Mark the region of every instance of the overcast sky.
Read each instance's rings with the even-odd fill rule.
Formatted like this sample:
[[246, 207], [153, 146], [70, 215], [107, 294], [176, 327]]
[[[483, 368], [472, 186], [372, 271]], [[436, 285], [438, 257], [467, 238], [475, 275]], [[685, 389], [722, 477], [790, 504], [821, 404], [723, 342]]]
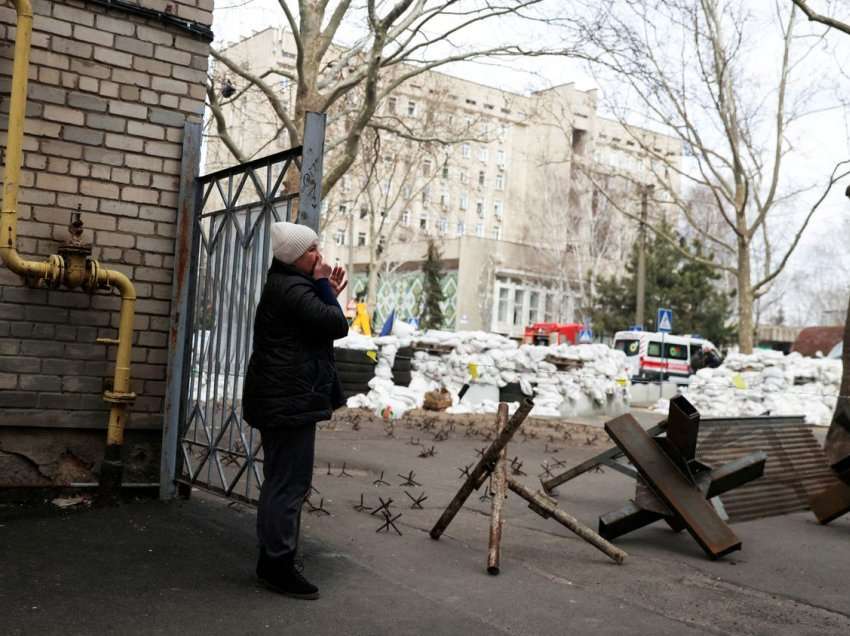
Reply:
[[[788, 136], [794, 149], [784, 167], [790, 183], [797, 185], [823, 184], [836, 162], [850, 157], [848, 149], [848, 119], [846, 109], [834, 108], [805, 118]], [[597, 84], [582, 63], [561, 58], [534, 58], [529, 60], [510, 61], [510, 68], [504, 64], [459, 63], [442, 69], [453, 74], [514, 92], [524, 92], [573, 81], [582, 89], [595, 88]], [[215, 0], [214, 30], [217, 44], [235, 41], [267, 27], [282, 25], [285, 21], [277, 0]], [[805, 270], [807, 257], [814, 250], [820, 250], [824, 243], [836, 243], [835, 229], [840, 227], [844, 233], [850, 225], [842, 221], [850, 216], [850, 202], [844, 196], [845, 183], [839, 188], [835, 188], [805, 235], [802, 247], [791, 263], [793, 271]], [[510, 36], [512, 41], [557, 44], [553, 35], [543, 26], [511, 22], [496, 30], [491, 25], [474, 31], [466, 36], [477, 44], [493, 44], [496, 38]], [[818, 66], [811, 72], [818, 72], [835, 62], [834, 76], [839, 75], [839, 68], [850, 68], [850, 36], [833, 32], [826, 37], [831, 50], [818, 58]], [[775, 73], [779, 63], [774, 50], [762, 41], [753, 44], [752, 55], [755, 73]], [[796, 209], [781, 212], [783, 218], [788, 218], [789, 223], [808, 206], [815, 196], [814, 192], [801, 198]], [[357, 24], [341, 29], [342, 44], [352, 43], [359, 34]], [[774, 3], [761, 0], [736, 0], [751, 5], [757, 12]], [[836, 15], [850, 19], [850, 2], [846, 2]], [[812, 2], [817, 8], [826, 9], [826, 0]], [[616, 91], [616, 86], [602, 85], [602, 91]], [[801, 25], [800, 32], [812, 32], [808, 25]], [[841, 235], [838, 239], [850, 243], [850, 236]], [[850, 77], [843, 77], [844, 85], [850, 82]], [[835, 79], [833, 75], [825, 74], [825, 79]], [[764, 15], [765, 22], [773, 16]]]

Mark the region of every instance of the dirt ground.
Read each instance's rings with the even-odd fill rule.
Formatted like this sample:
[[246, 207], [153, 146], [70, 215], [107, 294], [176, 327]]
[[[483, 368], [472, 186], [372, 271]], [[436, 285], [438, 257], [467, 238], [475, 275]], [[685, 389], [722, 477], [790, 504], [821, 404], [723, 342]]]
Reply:
[[[387, 436], [403, 439], [412, 438], [423, 444], [444, 441], [452, 437], [457, 437], [490, 441], [495, 436], [495, 414], [456, 414], [418, 409], [408, 411], [401, 418], [385, 420], [366, 409], [351, 409], [346, 407], [336, 411], [332, 420], [321, 425], [322, 429], [330, 431], [351, 430], [357, 431], [364, 427], [382, 427]], [[553, 449], [561, 447], [580, 448], [607, 448], [611, 442], [604, 431], [597, 426], [580, 422], [551, 418], [527, 417], [517, 437], [521, 441], [540, 440]]]

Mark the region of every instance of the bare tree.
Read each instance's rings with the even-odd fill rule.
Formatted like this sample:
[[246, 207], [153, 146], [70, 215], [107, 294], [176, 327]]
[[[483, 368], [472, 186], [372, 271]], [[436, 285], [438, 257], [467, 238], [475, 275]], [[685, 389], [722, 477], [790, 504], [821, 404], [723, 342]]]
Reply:
[[371, 129], [366, 133], [371, 139], [363, 146], [360, 159], [349, 174], [358, 184], [358, 191], [351, 213], [359, 216], [367, 225], [365, 245], [368, 251], [367, 266], [367, 304], [371, 309], [376, 307], [379, 276], [387, 276], [396, 270], [400, 263], [392, 264], [392, 246], [411, 241], [413, 233], [409, 211], [416, 200], [431, 204], [434, 197], [433, 184], [445, 160], [445, 152], [441, 144], [400, 139], [379, 129]]
[[[791, 148], [788, 131], [805, 113], [812, 92], [802, 87], [803, 62], [820, 40], [808, 41], [794, 34], [800, 16], [795, 8], [776, 14], [781, 38], [776, 43], [779, 64], [775, 78], [749, 72], [750, 48], [756, 37], [763, 46], [766, 39], [750, 13], [738, 3], [715, 0], [634, 0], [627, 3], [605, 0], [594, 21], [579, 23], [580, 36], [593, 43], [593, 67], [602, 72], [612, 72], [631, 89], [609, 104], [623, 124], [641, 114], [649, 126], [664, 130], [681, 139], [687, 159], [684, 163], [657, 148], [640, 129], [625, 126], [635, 144], [649, 157], [659, 184], [674, 184], [673, 174], [685, 185], [684, 192], [672, 187], [656, 189], [657, 203], [674, 206], [707, 246], [721, 254], [716, 262], [698, 258], [672, 236], [664, 236], [686, 255], [731, 274], [736, 279], [740, 346], [743, 352], [752, 352], [754, 336], [754, 303], [766, 294], [786, 265], [818, 208], [836, 182], [850, 173], [847, 161], [835, 167], [821, 193], [814, 194], [796, 228], [775, 219], [777, 211], [797, 201], [808, 190], [794, 189], [783, 172], [784, 161]], [[692, 187], [708, 191], [717, 211], [730, 231], [717, 235], [701, 224], [687, 194]], [[634, 212], [623, 209], [623, 213], [636, 220]]]
[[[843, 368], [837, 403], [826, 439], [825, 450], [830, 463], [835, 463], [850, 455], [850, 300], [848, 306], [845, 318], [842, 359]], [[795, 6], [799, 7], [811, 21], [821, 23], [846, 34], [850, 34], [850, 22], [839, 21], [831, 17], [815, 13], [809, 6], [807, 0], [791, 0]], [[850, 188], [846, 194], [850, 197]]]
[[[409, 134], [398, 118], [376, 119], [380, 104], [404, 84], [429, 71], [455, 62], [525, 55], [549, 55], [552, 51], [526, 50], [506, 38], [505, 42], [483, 47], [461, 45], [475, 29], [510, 18], [523, 19], [532, 17], [545, 0], [367, 0], [363, 3], [354, 3], [350, 0], [279, 0], [283, 19], [295, 50], [294, 62], [256, 71], [230, 56], [227, 51], [213, 49], [211, 53], [221, 73], [228, 73], [265, 99], [275, 122], [275, 137], [284, 133], [290, 145], [298, 145], [305, 111], [327, 112], [331, 118], [323, 187], [325, 193], [331, 190], [355, 162], [367, 129], [376, 127], [403, 136]], [[220, 138], [236, 159], [242, 162], [249, 154], [228, 132], [229, 121], [221, 100], [212, 94], [208, 102]], [[334, 43], [345, 24], [360, 26], [360, 36], [354, 44], [344, 47]], [[282, 79], [292, 84], [293, 102], [290, 107], [277, 89]]]

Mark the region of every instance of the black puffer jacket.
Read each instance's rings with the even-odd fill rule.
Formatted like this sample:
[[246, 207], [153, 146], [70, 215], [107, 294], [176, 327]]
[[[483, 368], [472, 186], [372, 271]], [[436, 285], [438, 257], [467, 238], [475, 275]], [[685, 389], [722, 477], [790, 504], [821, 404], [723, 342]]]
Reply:
[[334, 298], [327, 280], [317, 281], [274, 259], [270, 269], [256, 313], [252, 352], [243, 389], [243, 417], [250, 425], [259, 429], [293, 427], [329, 419], [334, 409], [342, 406], [344, 400], [334, 364], [333, 341], [348, 334], [348, 325], [341, 308]]

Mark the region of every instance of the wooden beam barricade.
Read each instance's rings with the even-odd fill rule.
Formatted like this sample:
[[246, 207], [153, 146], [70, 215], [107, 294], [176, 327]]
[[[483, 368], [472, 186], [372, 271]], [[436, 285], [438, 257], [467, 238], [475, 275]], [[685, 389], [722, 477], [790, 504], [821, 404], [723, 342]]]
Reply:
[[[487, 570], [490, 575], [497, 575], [500, 570], [500, 545], [504, 520], [502, 512], [508, 489], [507, 476], [507, 449], [505, 446], [500, 452], [493, 475], [492, 486], [492, 497]], [[507, 423], [508, 417], [508, 404], [500, 403], [498, 408], [497, 421], [497, 435], [503, 431]]]
[[484, 453], [459, 490], [430, 532], [431, 539], [438, 540], [471, 494], [480, 486], [493, 471], [500, 454], [527, 417], [534, 405], [532, 400], [525, 398], [502, 431]]
[[531, 491], [518, 481], [508, 477], [508, 488], [527, 501], [532, 510], [544, 518], [552, 518], [601, 551], [620, 565], [628, 554], [610, 543], [589, 527], [585, 526], [572, 516], [559, 508], [542, 493], [535, 493]]

